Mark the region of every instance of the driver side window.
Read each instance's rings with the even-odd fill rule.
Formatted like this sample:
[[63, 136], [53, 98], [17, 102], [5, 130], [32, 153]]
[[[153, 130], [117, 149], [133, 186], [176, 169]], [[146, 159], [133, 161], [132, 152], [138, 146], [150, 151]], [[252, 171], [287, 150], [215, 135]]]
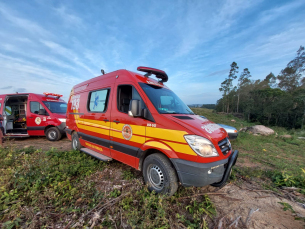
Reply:
[[30, 109], [31, 113], [38, 114], [39, 114], [39, 110], [42, 114], [42, 112], [45, 113], [46, 113], [46, 112], [42, 105], [38, 102], [30, 102]]
[[119, 87], [118, 85], [117, 98], [117, 107], [119, 111], [127, 114], [128, 113], [130, 101], [133, 99], [140, 100], [141, 103], [143, 108], [146, 107], [141, 97], [137, 91], [133, 86], [129, 85], [120, 85]]

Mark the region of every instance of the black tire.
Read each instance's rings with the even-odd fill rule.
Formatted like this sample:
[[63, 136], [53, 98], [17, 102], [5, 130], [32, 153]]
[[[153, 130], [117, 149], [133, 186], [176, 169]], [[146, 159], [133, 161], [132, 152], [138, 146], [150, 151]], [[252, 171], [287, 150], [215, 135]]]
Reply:
[[78, 152], [81, 148], [81, 146], [77, 132], [73, 132], [72, 136], [72, 140], [71, 144], [72, 150], [78, 150]]
[[165, 194], [166, 195], [171, 196], [177, 191], [178, 187], [178, 178], [176, 172], [168, 158], [164, 155], [160, 153], [150, 154], [144, 161], [143, 166], [143, 174], [145, 182], [148, 186], [149, 191], [154, 191], [157, 193]]
[[45, 132], [46, 138], [50, 141], [57, 141], [61, 139], [62, 135], [58, 128], [56, 127], [52, 127], [48, 129], [47, 128], [46, 134]]

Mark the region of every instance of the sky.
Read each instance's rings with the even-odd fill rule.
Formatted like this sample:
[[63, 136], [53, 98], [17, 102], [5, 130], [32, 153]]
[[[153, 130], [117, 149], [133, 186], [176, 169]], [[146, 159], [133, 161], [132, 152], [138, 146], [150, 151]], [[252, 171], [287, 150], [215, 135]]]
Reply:
[[63, 94], [66, 102], [73, 85], [102, 74], [99, 70], [104, 69], [106, 73], [121, 69], [135, 71], [139, 65], [165, 70], [170, 79], [166, 84], [187, 104], [215, 103], [221, 98], [220, 85], [228, 75], [231, 62], [236, 61], [240, 69], [249, 68], [253, 80], [263, 79], [272, 71], [276, 76], [295, 56], [296, 52], [301, 45], [305, 46], [305, 0], [282, 1], [278, 0], [255, 0], [251, 1], [241, 0], [204, 0], [165, 0], [142, 1], [130, 0], [92, 0], [88, 1], [74, 0], [47, 1], [43, 0], [26, 1], [22, 0], [6, 1], [0, 0], [0, 94], [20, 92], [38, 93], [49, 92]]

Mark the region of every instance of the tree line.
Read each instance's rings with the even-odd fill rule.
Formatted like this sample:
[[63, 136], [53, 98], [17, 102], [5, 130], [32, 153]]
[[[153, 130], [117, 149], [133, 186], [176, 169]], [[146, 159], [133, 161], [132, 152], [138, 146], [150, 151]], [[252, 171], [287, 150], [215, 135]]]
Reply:
[[273, 125], [291, 128], [304, 128], [305, 122], [305, 78], [303, 74], [305, 71], [305, 53], [304, 48], [302, 45], [297, 51], [295, 58], [289, 62], [285, 68], [283, 68], [277, 77], [272, 72], [266, 76], [264, 80], [251, 80], [251, 74], [248, 68], [243, 69], [238, 78], [239, 68], [236, 62], [233, 62], [228, 76], [221, 84], [219, 89], [222, 93], [222, 98], [217, 101], [216, 107], [216, 111], [230, 113], [242, 113], [247, 120], [253, 122], [259, 122], [265, 125]]

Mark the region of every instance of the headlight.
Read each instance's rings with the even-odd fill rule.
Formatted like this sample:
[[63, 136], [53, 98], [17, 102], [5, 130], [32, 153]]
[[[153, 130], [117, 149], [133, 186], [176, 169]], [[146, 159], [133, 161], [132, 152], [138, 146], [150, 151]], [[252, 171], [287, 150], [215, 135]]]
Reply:
[[61, 118], [57, 119], [61, 122], [66, 122], [66, 119]]
[[193, 135], [185, 135], [184, 137], [187, 142], [192, 149], [199, 155], [203, 157], [212, 157], [219, 156], [219, 155], [213, 144], [207, 139], [199, 136]]

